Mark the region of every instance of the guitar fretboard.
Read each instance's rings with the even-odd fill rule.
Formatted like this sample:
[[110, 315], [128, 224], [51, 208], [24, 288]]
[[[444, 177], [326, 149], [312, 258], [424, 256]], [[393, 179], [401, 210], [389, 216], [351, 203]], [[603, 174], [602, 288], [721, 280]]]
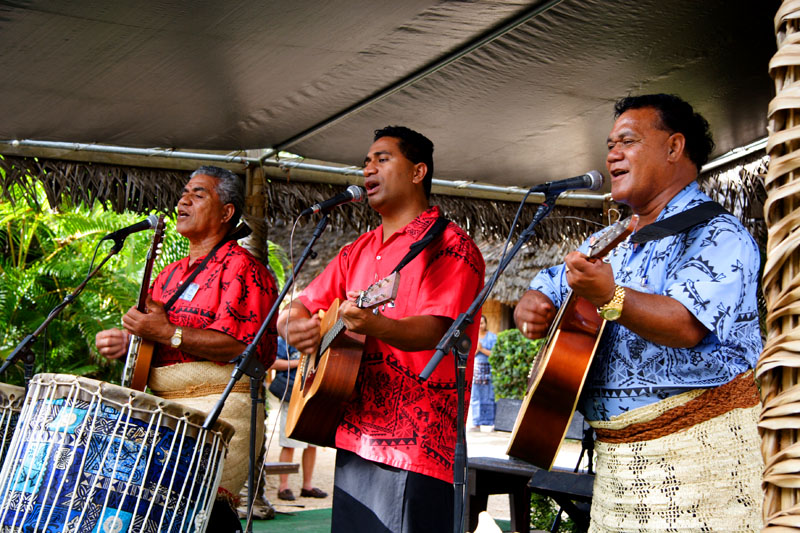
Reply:
[[323, 337], [321, 341], [320, 346], [318, 353], [323, 354], [328, 348], [335, 338], [345, 329], [345, 325], [343, 321], [339, 318]]

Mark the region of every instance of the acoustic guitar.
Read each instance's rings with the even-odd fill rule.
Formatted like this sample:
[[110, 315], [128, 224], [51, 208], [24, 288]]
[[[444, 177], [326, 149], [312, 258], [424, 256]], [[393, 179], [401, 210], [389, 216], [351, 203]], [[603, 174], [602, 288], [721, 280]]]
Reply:
[[[143, 339], [133, 334], [130, 340], [126, 362], [123, 372], [121, 382], [122, 386], [144, 392], [148, 380], [154, 347], [154, 343]], [[145, 266], [136, 309], [143, 313], [146, 312], [146, 301], [149, 290], [152, 271], [163, 239], [165, 228], [164, 216], [159, 216], [151, 245], [146, 258]]]
[[[570, 291], [558, 312], [548, 333], [548, 339], [534, 361], [529, 376], [528, 389], [515, 422], [507, 452], [509, 456], [515, 457], [549, 470], [552, 466], [571, 421], [587, 375], [606, 322], [598, 315], [596, 307], [584, 298], [576, 296]], [[636, 227], [638, 216], [634, 215], [612, 226], [589, 247], [588, 257], [601, 258], [623, 241]]]
[[[321, 446], [331, 446], [344, 409], [344, 403], [352, 394], [360, 365], [365, 337], [348, 331], [338, 315], [340, 300], [336, 299], [324, 314], [320, 325], [322, 337], [317, 353], [312, 355], [303, 354], [297, 370], [287, 414], [285, 430], [287, 437]], [[360, 308], [370, 309], [394, 301], [397, 294], [400, 275], [396, 272], [363, 290], [355, 302]]]

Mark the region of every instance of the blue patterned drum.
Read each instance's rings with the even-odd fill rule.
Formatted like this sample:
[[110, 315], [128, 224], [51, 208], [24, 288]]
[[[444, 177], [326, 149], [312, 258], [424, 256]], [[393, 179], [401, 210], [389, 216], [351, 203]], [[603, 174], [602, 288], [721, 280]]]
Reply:
[[3, 461], [17, 424], [25, 396], [25, 391], [24, 387], [15, 386], [10, 384], [0, 383], [0, 466]]
[[227, 444], [234, 431], [229, 424], [219, 421], [211, 432], [202, 429], [205, 414], [148, 394], [90, 379], [62, 374], [38, 374], [31, 381], [17, 427], [0, 474], [0, 531], [116, 533], [133, 532], [203, 532], [216, 494]]

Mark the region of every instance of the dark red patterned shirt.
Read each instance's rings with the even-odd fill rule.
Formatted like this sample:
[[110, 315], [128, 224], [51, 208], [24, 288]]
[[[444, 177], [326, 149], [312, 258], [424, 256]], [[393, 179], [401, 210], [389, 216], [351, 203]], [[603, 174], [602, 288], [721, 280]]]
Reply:
[[[433, 351], [405, 352], [368, 336], [355, 389], [347, 405], [335, 439], [336, 447], [352, 451], [363, 458], [452, 482], [456, 432], [457, 401], [454, 363], [450, 355], [444, 358], [426, 382], [420, 380], [419, 375], [433, 355]], [[395, 306], [380, 310], [387, 317], [397, 319], [410, 316], [429, 315], [455, 318], [466, 310], [482, 288], [485, 268], [481, 253], [466, 233], [451, 222], [446, 229], [400, 272], [401, 279]], [[335, 298], [345, 299], [347, 290], [363, 290], [374, 282], [388, 276], [408, 251], [411, 244], [420, 239], [440, 214], [438, 207], [432, 207], [382, 243], [383, 226], [361, 236], [354, 242], [344, 247], [336, 258], [302, 293], [300, 299], [311, 313], [327, 308]], [[471, 382], [473, 358], [477, 342], [479, 317], [466, 331], [474, 343], [467, 370], [467, 383]]]
[[[170, 322], [178, 326], [219, 331], [247, 344], [251, 343], [277, 297], [276, 285], [269, 271], [247, 251], [232, 240], [220, 248], [215, 255], [176, 301], [167, 313]], [[202, 256], [190, 266], [188, 256], [165, 267], [156, 278], [151, 292], [154, 300], [166, 303], [182, 283], [202, 261]], [[175, 363], [205, 361], [203, 359], [165, 345], [157, 344], [154, 356], [154, 366], [167, 366]], [[268, 368], [274, 362], [277, 343], [277, 330], [274, 319], [258, 346], [255, 355]]]

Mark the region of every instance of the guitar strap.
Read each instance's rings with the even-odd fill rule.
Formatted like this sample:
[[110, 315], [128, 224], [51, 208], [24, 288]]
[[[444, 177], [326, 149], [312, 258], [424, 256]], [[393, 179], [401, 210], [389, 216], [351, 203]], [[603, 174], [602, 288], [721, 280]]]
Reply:
[[[230, 233], [223, 238], [206, 256], [200, 264], [178, 288], [172, 296], [164, 305], [164, 311], [167, 312], [182, 294], [187, 286], [204, 270], [209, 262], [216, 254], [219, 249], [227, 243], [233, 240], [238, 240], [249, 235], [252, 231], [246, 224], [242, 223]], [[165, 286], [169, 285], [172, 275], [175, 271], [174, 269], [166, 281]]]
[[719, 215], [726, 214], [731, 214], [723, 206], [714, 201], [708, 201], [698, 205], [685, 211], [681, 212], [657, 222], [650, 224], [638, 231], [631, 237], [631, 242], [635, 244], [639, 244], [663, 238], [681, 233], [699, 224], [707, 221]]
[[410, 245], [409, 250], [405, 257], [401, 260], [392, 273], [397, 272], [409, 263], [413, 259], [429, 244], [439, 235], [440, 235], [451, 221], [444, 217], [438, 217], [422, 238]]

